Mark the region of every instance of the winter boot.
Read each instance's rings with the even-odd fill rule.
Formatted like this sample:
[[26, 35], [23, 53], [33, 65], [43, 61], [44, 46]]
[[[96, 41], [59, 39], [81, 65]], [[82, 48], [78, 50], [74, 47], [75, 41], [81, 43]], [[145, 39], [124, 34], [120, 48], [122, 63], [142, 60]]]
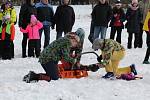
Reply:
[[108, 72], [103, 76], [101, 77], [106, 79], [110, 78], [115, 76], [114, 75], [113, 72]]
[[148, 61], [143, 61], [143, 64], [150, 64], [150, 62]]
[[46, 74], [41, 73], [40, 75], [39, 73], [39, 80], [44, 80], [50, 82], [51, 80], [51, 78]]
[[25, 83], [38, 82], [39, 78], [39, 75], [32, 71], [31, 71], [26, 75], [24, 76], [23, 81], [27, 82]]
[[130, 65], [131, 71], [134, 75], [137, 75], [137, 72], [135, 68], [135, 64], [131, 64], [133, 65]]

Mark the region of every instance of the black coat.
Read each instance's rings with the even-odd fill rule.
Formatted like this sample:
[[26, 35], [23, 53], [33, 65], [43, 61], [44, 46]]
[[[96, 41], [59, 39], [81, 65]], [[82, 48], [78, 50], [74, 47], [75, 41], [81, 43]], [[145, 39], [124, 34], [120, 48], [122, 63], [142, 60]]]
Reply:
[[124, 26], [123, 22], [126, 20], [124, 10], [122, 8], [118, 9], [115, 7], [113, 9], [113, 13], [110, 24], [110, 27], [113, 27], [116, 20], [116, 17], [114, 17], [115, 14], [119, 14], [120, 15], [119, 19], [122, 25], [121, 28], [124, 28]]
[[75, 21], [75, 15], [74, 11], [72, 7], [67, 5], [61, 5], [57, 7], [54, 17], [54, 21], [56, 25], [56, 29], [57, 33], [59, 31], [71, 31]]
[[131, 7], [127, 9], [126, 17], [127, 21], [126, 26], [128, 34], [129, 33], [139, 33], [140, 31], [140, 23], [142, 19], [142, 15], [139, 8], [136, 10], [132, 10]]
[[21, 7], [19, 15], [19, 27], [21, 27], [25, 29], [30, 22], [30, 18], [32, 14], [37, 15], [37, 12], [35, 6], [33, 6], [29, 4], [23, 4]]
[[95, 6], [93, 10], [91, 16], [92, 14], [92, 19], [94, 23], [95, 26], [101, 26], [108, 27], [108, 22], [110, 21], [112, 14], [112, 9], [110, 5], [108, 5], [108, 3], [103, 4], [99, 3], [99, 4]]

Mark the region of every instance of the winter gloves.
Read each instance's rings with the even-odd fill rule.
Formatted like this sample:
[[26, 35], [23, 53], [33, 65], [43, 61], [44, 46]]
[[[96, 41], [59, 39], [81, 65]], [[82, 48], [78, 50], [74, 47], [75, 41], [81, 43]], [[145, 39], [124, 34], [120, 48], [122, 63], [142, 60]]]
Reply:
[[97, 56], [97, 61], [100, 62], [102, 61], [102, 56], [101, 54], [98, 58]]

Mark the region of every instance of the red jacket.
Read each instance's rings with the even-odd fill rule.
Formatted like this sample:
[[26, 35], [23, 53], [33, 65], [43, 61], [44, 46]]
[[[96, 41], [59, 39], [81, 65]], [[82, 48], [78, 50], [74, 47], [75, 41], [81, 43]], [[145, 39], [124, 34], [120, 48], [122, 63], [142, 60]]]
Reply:
[[[13, 41], [15, 36], [15, 29], [14, 24], [11, 24], [10, 31], [10, 36], [11, 34], [10, 39], [12, 41]], [[4, 40], [6, 39], [5, 34], [6, 36], [6, 27], [3, 27], [2, 32], [2, 34], [1, 39]]]

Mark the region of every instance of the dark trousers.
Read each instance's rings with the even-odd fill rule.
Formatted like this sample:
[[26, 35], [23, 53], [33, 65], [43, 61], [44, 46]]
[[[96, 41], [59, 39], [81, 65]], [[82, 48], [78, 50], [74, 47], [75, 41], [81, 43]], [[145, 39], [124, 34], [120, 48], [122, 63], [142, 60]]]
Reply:
[[60, 38], [60, 36], [61, 38], [64, 31], [64, 35], [68, 33], [69, 32], [71, 32], [71, 30], [65, 30], [63, 31], [57, 31], [56, 39]]
[[147, 36], [146, 38], [146, 42], [148, 48], [150, 45], [150, 34], [147, 30], [146, 32]]
[[41, 47], [41, 42], [42, 32], [44, 31], [45, 38], [44, 43], [44, 48], [49, 45], [50, 37], [50, 26], [48, 25], [44, 25], [42, 29], [40, 29], [39, 33], [40, 31], [40, 49]]
[[0, 40], [0, 59], [2, 56], [2, 40]]
[[27, 33], [23, 33], [22, 46], [22, 57], [26, 57], [26, 49], [27, 45], [28, 35]]
[[53, 80], [58, 80], [59, 79], [59, 75], [58, 66], [57, 67], [58, 62], [54, 61], [51, 61], [45, 64], [41, 64], [47, 75]]
[[140, 30], [138, 42], [139, 42], [138, 45], [139, 48], [142, 48], [143, 42], [143, 25], [144, 24], [140, 23]]
[[39, 57], [40, 53], [40, 40], [38, 39], [31, 39], [30, 41], [29, 39], [28, 46], [28, 56], [30, 57], [34, 57], [36, 54], [36, 57]]
[[14, 58], [14, 45], [13, 41], [7, 40], [2, 40], [2, 59], [5, 59], [3, 60]]
[[149, 60], [150, 52], [150, 33], [147, 33], [147, 39], [146, 40], [148, 49], [147, 47], [147, 49], [144, 61], [148, 61]]
[[89, 41], [92, 43], [93, 43], [94, 31], [94, 26], [95, 28], [94, 23], [95, 22], [91, 21], [90, 29], [90, 33], [88, 37]]
[[122, 28], [121, 27], [117, 27], [113, 26], [114, 27], [111, 27], [110, 39], [113, 39], [114, 40], [116, 32], [117, 32], [116, 41], [120, 43], [121, 45], [121, 36]]
[[128, 33], [128, 41], [127, 48], [130, 49], [132, 48], [132, 44], [133, 34], [134, 34], [134, 48], [137, 48], [138, 46], [139, 41], [138, 43], [139, 33], [132, 33]]

